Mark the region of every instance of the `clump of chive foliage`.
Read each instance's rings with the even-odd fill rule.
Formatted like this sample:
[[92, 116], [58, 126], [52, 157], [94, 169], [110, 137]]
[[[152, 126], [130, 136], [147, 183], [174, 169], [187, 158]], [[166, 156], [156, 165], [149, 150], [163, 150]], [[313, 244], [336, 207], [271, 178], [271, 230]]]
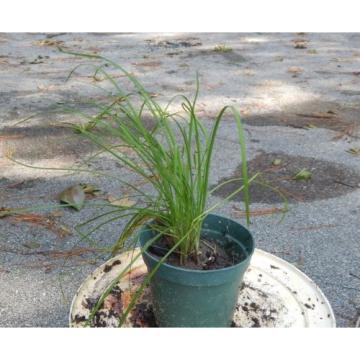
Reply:
[[[85, 125], [75, 125], [76, 131], [96, 144], [107, 153], [112, 155], [115, 161], [131, 170], [152, 186], [153, 191], [145, 193], [142, 187], [127, 183], [143, 201], [129, 207], [119, 207], [118, 211], [128, 218], [123, 230], [113, 248], [113, 252], [118, 251], [139, 226], [151, 220], [158, 233], [167, 237], [180, 255], [180, 262], [185, 263], [188, 256], [198, 253], [202, 223], [207, 214], [214, 210], [240, 192], [244, 191], [244, 201], [248, 222], [249, 218], [249, 184], [255, 177], [248, 179], [244, 133], [239, 113], [234, 107], [225, 107], [220, 110], [210, 130], [206, 128], [197, 114], [196, 105], [199, 93], [199, 83], [197, 78], [195, 96], [191, 99], [183, 95], [179, 95], [183, 112], [173, 114], [169, 113], [170, 103], [162, 107], [142, 85], [139, 80], [121, 66], [103, 56], [65, 51], [71, 54], [98, 60], [102, 63], [95, 67], [94, 78], [101, 76], [113, 85], [113, 91], [108, 105], [98, 105], [100, 112], [94, 116], [85, 115], [88, 121]], [[239, 155], [242, 165], [242, 186], [221, 201], [210, 207], [207, 206], [210, 193], [209, 181], [214, 145], [220, 123], [227, 111], [231, 113], [237, 125], [240, 150]], [[121, 72], [134, 88], [130, 94], [123, 91], [119, 82], [109, 73], [111, 68]], [[145, 115], [150, 117], [155, 125], [149, 129], [144, 120]], [[136, 158], [124, 152], [124, 148], [129, 148]], [[108, 142], [109, 137], [116, 140], [116, 144]]]

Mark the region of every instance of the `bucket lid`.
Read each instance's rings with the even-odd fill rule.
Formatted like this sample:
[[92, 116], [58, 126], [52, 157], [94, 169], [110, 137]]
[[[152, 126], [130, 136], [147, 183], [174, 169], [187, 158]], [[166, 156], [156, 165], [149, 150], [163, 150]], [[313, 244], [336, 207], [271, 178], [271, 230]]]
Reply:
[[[236, 309], [233, 320], [233, 326], [238, 327], [336, 327], [335, 318], [331, 306], [319, 287], [308, 277], [294, 266], [283, 260], [262, 250], [256, 249], [252, 257], [251, 263], [244, 277], [243, 284], [240, 290]], [[133, 252], [126, 252], [111, 259], [99, 267], [83, 282], [72, 301], [69, 319], [70, 327], [82, 327], [88, 318], [91, 308], [104, 291], [110, 284], [139, 252], [138, 248]], [[133, 265], [131, 269], [105, 301], [94, 320], [93, 326], [117, 327], [119, 315], [129, 300], [131, 292], [135, 290], [147, 273], [147, 269], [140, 256]], [[141, 326], [155, 326], [149, 290], [146, 290], [124, 325], [128, 327]]]

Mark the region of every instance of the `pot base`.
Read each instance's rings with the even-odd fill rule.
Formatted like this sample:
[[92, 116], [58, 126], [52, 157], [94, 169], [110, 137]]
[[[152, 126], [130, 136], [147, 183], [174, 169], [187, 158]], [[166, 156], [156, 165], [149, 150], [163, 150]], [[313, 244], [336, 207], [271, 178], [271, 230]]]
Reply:
[[[304, 274], [292, 265], [281, 259], [263, 251], [256, 249], [253, 255], [250, 266], [245, 274], [242, 288], [239, 295], [232, 326], [238, 327], [336, 327], [334, 314], [328, 301], [317, 285]], [[70, 313], [70, 327], [83, 327], [89, 315], [91, 307], [101, 294], [129, 262], [133, 256], [131, 251], [111, 259], [93, 272], [80, 287], [73, 300]], [[146, 267], [140, 256], [130, 271], [114, 289], [104, 302], [103, 308], [99, 310], [92, 325], [96, 327], [116, 327], [118, 322], [118, 313], [128, 304], [131, 294], [139, 285], [146, 274]], [[151, 327], [156, 326], [152, 310], [150, 291], [145, 291], [138, 303], [125, 323], [124, 327]]]

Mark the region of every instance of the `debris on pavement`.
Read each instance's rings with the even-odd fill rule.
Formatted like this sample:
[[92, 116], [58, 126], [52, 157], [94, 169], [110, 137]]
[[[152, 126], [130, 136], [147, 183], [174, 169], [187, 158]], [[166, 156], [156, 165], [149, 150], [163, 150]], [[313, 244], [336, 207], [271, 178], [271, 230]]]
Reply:
[[51, 38], [48, 38], [46, 39], [34, 41], [34, 45], [41, 46], [52, 46], [54, 47], [63, 46], [64, 42], [60, 40], [56, 40]]
[[75, 209], [79, 211], [84, 206], [85, 198], [85, 193], [84, 188], [80, 185], [76, 185], [68, 188], [63, 191], [59, 196], [60, 202], [63, 203], [67, 204]]
[[310, 180], [312, 176], [312, 173], [308, 170], [304, 168], [305, 169], [300, 170], [297, 174], [294, 175], [294, 180]]
[[11, 217], [11, 221], [18, 222], [24, 222], [29, 223], [33, 225], [41, 226], [51, 231], [57, 235], [61, 238], [64, 238], [72, 234], [72, 232], [67, 226], [58, 223], [50, 216], [35, 214], [26, 213], [28, 214], [15, 214]]
[[360, 156], [360, 147], [353, 147], [355, 148], [351, 148], [345, 151], [352, 155], [359, 156]]
[[282, 164], [282, 160], [278, 158], [276, 160], [275, 158], [272, 162], [272, 165], [276, 166], [280, 166]]
[[[285, 208], [273, 207], [271, 208], [259, 209], [253, 210], [255, 209], [250, 210], [250, 216], [258, 216], [271, 215], [281, 213], [285, 213], [287, 210]], [[246, 216], [246, 212], [245, 211], [238, 208], [239, 207], [234, 206], [233, 209], [234, 207], [233, 213], [237, 216], [244, 217]]]
[[108, 197], [108, 201], [109, 201], [111, 205], [122, 207], [130, 207], [136, 204], [136, 201], [130, 199], [129, 197], [119, 198], [112, 195], [109, 195]]

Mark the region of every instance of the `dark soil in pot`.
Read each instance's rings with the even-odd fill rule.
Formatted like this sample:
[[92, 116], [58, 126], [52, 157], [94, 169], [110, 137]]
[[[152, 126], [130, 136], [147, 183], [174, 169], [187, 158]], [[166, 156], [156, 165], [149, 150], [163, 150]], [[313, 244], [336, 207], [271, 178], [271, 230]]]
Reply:
[[[200, 239], [199, 249], [197, 254], [193, 254], [188, 257], [184, 263], [180, 263], [180, 256], [179, 252], [174, 251], [168, 258], [166, 262], [168, 264], [194, 270], [211, 270], [220, 269], [235, 265], [245, 259], [246, 255], [244, 252], [241, 252], [236, 244], [230, 243], [225, 247], [221, 245], [215, 240], [203, 238]], [[150, 253], [160, 259], [163, 256], [168, 252], [173, 245], [169, 237], [164, 237], [148, 249]]]

